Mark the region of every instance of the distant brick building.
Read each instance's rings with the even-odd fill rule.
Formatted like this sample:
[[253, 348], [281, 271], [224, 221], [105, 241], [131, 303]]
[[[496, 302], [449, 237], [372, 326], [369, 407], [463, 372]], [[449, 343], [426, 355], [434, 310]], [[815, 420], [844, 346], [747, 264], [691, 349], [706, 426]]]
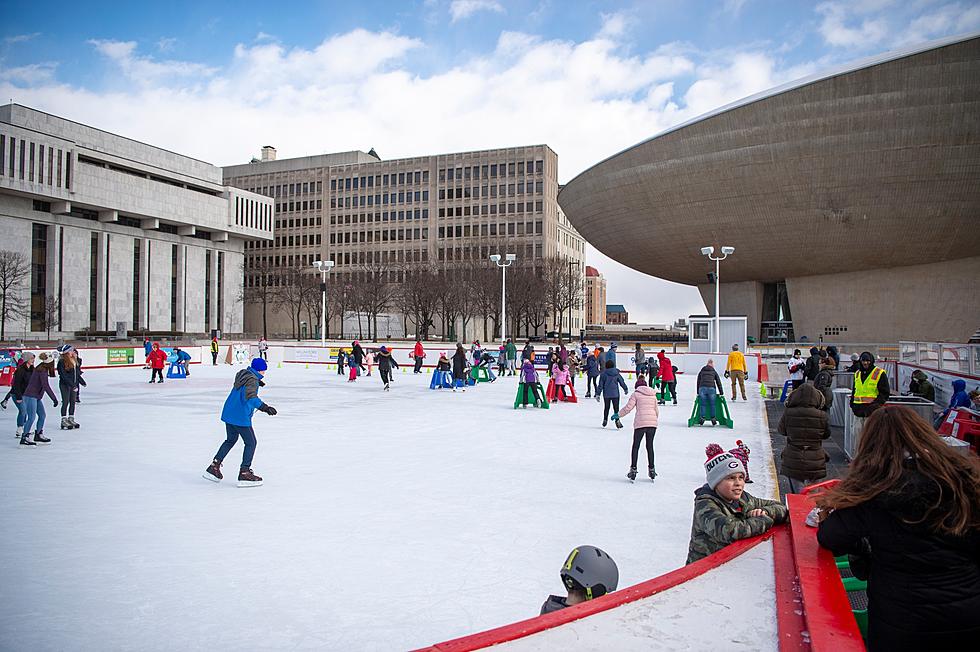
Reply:
[[606, 306], [606, 324], [617, 325], [624, 325], [629, 323], [629, 315], [625, 308], [622, 304], [612, 304]]
[[606, 323], [605, 300], [606, 302], [606, 280], [594, 267], [586, 266], [586, 324], [593, 325], [600, 325]]

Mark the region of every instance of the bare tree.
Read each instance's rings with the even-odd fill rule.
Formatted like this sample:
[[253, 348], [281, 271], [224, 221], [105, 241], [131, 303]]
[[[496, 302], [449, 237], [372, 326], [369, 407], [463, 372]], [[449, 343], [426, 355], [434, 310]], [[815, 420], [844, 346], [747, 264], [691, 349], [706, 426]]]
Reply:
[[3, 250], [0, 254], [0, 340], [5, 339], [5, 329], [8, 319], [14, 319], [25, 315], [29, 309], [29, 304], [25, 287], [31, 271], [30, 263], [26, 256], [18, 252]]
[[59, 298], [52, 296], [47, 296], [43, 308], [43, 318], [48, 340], [51, 340], [51, 331], [52, 327], [60, 329], [60, 321], [61, 303]]
[[555, 321], [555, 327], [561, 337], [562, 328], [566, 313], [568, 313], [569, 334], [571, 330], [571, 310], [579, 302], [582, 293], [581, 282], [577, 274], [574, 270], [574, 262], [562, 258], [554, 257], [545, 259], [542, 270], [542, 276], [544, 292], [548, 309]]
[[368, 320], [369, 339], [373, 331], [373, 339], [378, 340], [378, 315], [387, 310], [392, 305], [396, 292], [396, 286], [388, 280], [393, 271], [386, 263], [374, 263], [366, 266], [364, 271], [365, 277], [361, 285], [361, 301]]
[[[482, 317], [483, 325], [483, 341], [489, 341], [497, 336], [500, 318], [500, 300], [501, 284], [500, 273], [495, 266], [491, 267], [480, 263], [475, 263], [470, 275], [470, 286], [473, 297], [473, 307], [477, 314]], [[488, 335], [488, 322], [493, 320], [493, 329]]]
[[307, 292], [304, 287], [303, 273], [297, 267], [289, 267], [281, 270], [277, 275], [273, 302], [275, 307], [289, 311], [292, 322], [294, 339], [300, 339], [300, 322], [303, 308], [305, 303]]
[[410, 313], [416, 325], [416, 336], [424, 340], [428, 338], [429, 329], [433, 324], [434, 317], [439, 313], [438, 309], [441, 286], [441, 280], [436, 269], [429, 265], [407, 272], [400, 289], [401, 302], [406, 311]]
[[244, 282], [239, 300], [246, 304], [260, 306], [262, 315], [262, 336], [268, 339], [268, 309], [276, 303], [275, 299], [276, 289], [274, 283], [281, 275], [281, 269], [268, 262], [255, 261], [244, 267]]

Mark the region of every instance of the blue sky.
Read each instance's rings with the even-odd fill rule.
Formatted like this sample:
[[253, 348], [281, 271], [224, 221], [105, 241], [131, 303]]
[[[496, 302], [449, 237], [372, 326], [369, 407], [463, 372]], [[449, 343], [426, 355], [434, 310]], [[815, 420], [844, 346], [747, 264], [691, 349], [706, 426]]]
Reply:
[[[580, 2], [549, 0], [363, 0], [356, 2], [7, 3], [0, 26], [0, 97], [219, 164], [246, 162], [264, 144], [276, 144], [282, 157], [373, 147], [385, 158], [546, 142], [559, 154], [559, 180], [563, 183], [593, 163], [666, 128], [747, 95], [857, 59], [938, 38], [980, 30], [980, 4], [974, 0], [833, 0], [809, 2], [751, 0], [612, 2]], [[627, 269], [590, 248], [588, 259], [608, 277], [608, 302], [625, 304], [636, 322], [662, 322], [705, 310], [696, 290], [647, 277]]]

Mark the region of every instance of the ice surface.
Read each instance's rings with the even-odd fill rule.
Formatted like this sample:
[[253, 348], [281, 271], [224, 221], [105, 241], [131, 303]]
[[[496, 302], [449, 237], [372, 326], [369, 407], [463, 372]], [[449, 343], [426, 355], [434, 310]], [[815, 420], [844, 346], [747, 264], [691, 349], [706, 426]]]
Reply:
[[[15, 650], [187, 650], [204, 648], [386, 650], [416, 647], [534, 616], [549, 593], [560, 593], [559, 567], [572, 546], [599, 545], [618, 562], [623, 588], [684, 565], [695, 489], [703, 483], [704, 445], [716, 440], [728, 450], [739, 437], [751, 447], [752, 494], [769, 496], [773, 490], [763, 406], [758, 394], [731, 406], [736, 428], [685, 428], [693, 398], [693, 377], [680, 377], [681, 405], [663, 407], [656, 442], [658, 480], [627, 483], [632, 415], [624, 418], [625, 429], [601, 428], [601, 406], [592, 400], [552, 406], [551, 410], [512, 410], [516, 384], [514, 377], [461, 392], [428, 390], [429, 374], [397, 373], [391, 392], [383, 392], [378, 375], [350, 384], [326, 366], [287, 365], [269, 370], [261, 397], [280, 411], [275, 418], [256, 412], [257, 452], [252, 468], [266, 479], [263, 488], [236, 488], [240, 443], [225, 460], [225, 482], [216, 485], [199, 477], [225, 435], [218, 415], [237, 367], [194, 365], [190, 379], [147, 385], [148, 372], [137, 369], [90, 370], [76, 417], [82, 429], [62, 432], [48, 403], [50, 447], [21, 451], [14, 438], [14, 410], [0, 413], [7, 444], [0, 443], [0, 648]], [[721, 590], [715, 601], [737, 601], [769, 578], [745, 577], [745, 585]], [[690, 631], [692, 650], [703, 632]]]

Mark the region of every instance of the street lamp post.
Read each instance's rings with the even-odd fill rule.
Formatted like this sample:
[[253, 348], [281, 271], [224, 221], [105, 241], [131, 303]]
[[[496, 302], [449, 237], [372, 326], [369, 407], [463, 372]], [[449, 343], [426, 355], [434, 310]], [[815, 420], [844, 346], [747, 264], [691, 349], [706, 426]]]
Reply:
[[715, 352], [721, 353], [720, 334], [720, 314], [719, 310], [720, 302], [720, 261], [725, 259], [735, 251], [735, 247], [727, 246], [721, 246], [721, 256], [714, 256], [714, 246], [707, 246], [700, 249], [701, 253], [716, 262], [715, 279], [714, 277], [715, 289]]
[[489, 259], [502, 269], [502, 277], [501, 334], [501, 341], [506, 344], [506, 299], [505, 295], [506, 289], [506, 268], [512, 264], [516, 259], [516, 254], [509, 253], [505, 255], [505, 263], [501, 263], [501, 256], [498, 254], [489, 255]]
[[321, 273], [321, 322], [320, 326], [321, 336], [321, 346], [325, 348], [325, 330], [326, 326], [325, 322], [326, 306], [326, 275], [335, 264], [333, 260], [322, 261], [318, 260], [313, 262], [313, 266]]

